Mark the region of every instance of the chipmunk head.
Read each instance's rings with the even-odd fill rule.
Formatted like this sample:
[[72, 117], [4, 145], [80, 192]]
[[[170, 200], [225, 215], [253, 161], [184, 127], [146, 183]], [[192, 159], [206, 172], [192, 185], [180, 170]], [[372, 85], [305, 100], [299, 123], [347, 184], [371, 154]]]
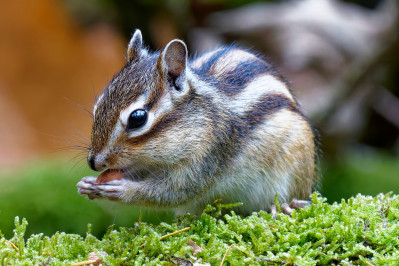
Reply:
[[[140, 30], [136, 30], [128, 45], [127, 56], [127, 64], [111, 81], [97, 100], [94, 109], [94, 117], [88, 161], [91, 168], [99, 171], [105, 168], [121, 169], [147, 163], [172, 163], [182, 158], [186, 157], [192, 146], [200, 145], [194, 136], [202, 133], [198, 127], [201, 116], [190, 103], [193, 101], [193, 89], [190, 83], [190, 72], [187, 65], [187, 48], [184, 42], [176, 39], [169, 42], [161, 52], [151, 53], [144, 48]], [[189, 137], [186, 133], [194, 130]], [[192, 137], [192, 141], [187, 139]], [[185, 146], [181, 146], [184, 141]]]

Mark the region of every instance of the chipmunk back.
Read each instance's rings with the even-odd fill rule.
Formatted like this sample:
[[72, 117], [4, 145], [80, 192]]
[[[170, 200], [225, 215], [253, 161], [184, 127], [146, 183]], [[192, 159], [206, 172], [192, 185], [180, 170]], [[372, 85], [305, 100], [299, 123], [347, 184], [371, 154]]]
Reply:
[[283, 78], [263, 57], [244, 49], [234, 46], [225, 46], [190, 59], [184, 41], [173, 40], [160, 52], [149, 52], [143, 45], [141, 32], [137, 29], [128, 46], [126, 66], [113, 78], [95, 104], [93, 125], [88, 162], [91, 168], [98, 171], [109, 169], [120, 172], [122, 178], [99, 184], [94, 177], [85, 177], [78, 183], [79, 193], [94, 198], [104, 198], [144, 206], [172, 208], [179, 214], [186, 212], [200, 213], [205, 205], [219, 198], [224, 202], [244, 202], [237, 212], [245, 214], [260, 210], [267, 210], [274, 203], [274, 197], [277, 193], [281, 201], [287, 202], [294, 198], [307, 199], [315, 183], [315, 141], [311, 126], [300, 110], [297, 103]]

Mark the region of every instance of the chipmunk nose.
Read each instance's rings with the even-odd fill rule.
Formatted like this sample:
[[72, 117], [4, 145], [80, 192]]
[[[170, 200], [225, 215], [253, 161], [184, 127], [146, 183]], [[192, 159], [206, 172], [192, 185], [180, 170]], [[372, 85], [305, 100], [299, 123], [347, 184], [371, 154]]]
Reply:
[[93, 170], [96, 171], [95, 166], [95, 156], [89, 156], [91, 157], [87, 157], [89, 158], [87, 159], [89, 167]]
[[100, 160], [99, 156], [95, 155], [96, 154], [92, 155], [89, 154], [87, 160], [89, 166], [92, 170], [97, 171], [101, 171], [108, 166], [106, 164], [103, 160]]

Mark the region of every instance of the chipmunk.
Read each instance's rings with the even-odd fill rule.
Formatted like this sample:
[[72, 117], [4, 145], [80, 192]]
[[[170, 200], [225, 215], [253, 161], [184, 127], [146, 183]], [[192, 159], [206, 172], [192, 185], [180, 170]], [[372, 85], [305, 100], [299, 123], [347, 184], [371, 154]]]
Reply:
[[316, 180], [315, 147], [315, 138], [311, 125], [302, 113], [286, 82], [267, 60], [255, 53], [235, 46], [224, 46], [189, 59], [187, 47], [183, 41], [176, 39], [169, 42], [161, 52], [151, 52], [144, 47], [140, 30], [136, 30], [128, 44], [126, 65], [109, 83], [94, 105], [94, 118], [87, 161], [92, 170], [101, 171], [107, 169], [120, 173], [121, 178], [99, 183], [95, 177], [84, 177], [77, 185], [79, 193], [90, 198], [105, 198], [135, 205], [175, 209], [176, 214], [188, 213], [199, 214], [206, 205], [217, 199], [227, 202], [242, 202], [244, 206], [238, 207], [237, 212], [246, 215], [258, 210], [269, 210], [277, 193], [281, 202], [288, 202], [295, 198], [305, 199], [309, 197]]

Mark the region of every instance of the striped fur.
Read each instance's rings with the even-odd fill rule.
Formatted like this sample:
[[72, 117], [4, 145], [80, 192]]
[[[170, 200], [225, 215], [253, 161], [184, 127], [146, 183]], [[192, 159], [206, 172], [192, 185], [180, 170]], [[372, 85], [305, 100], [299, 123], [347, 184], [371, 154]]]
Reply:
[[[89, 189], [80, 193], [95, 197], [106, 197], [137, 205], [175, 208], [177, 213], [188, 211], [196, 214], [207, 204], [219, 198], [227, 202], [243, 202], [244, 206], [236, 211], [245, 214], [270, 207], [276, 193], [284, 201], [289, 201], [293, 198], [307, 198], [312, 191], [315, 180], [315, 143], [312, 129], [280, 74], [261, 56], [236, 46], [225, 46], [185, 61], [187, 54], [184, 42], [174, 40], [160, 53], [152, 53], [140, 47], [142, 40], [134, 39], [129, 46], [128, 57], [133, 58], [111, 82], [96, 102], [91, 144], [88, 160], [93, 169], [100, 170], [105, 168], [124, 169], [123, 181], [98, 186], [85, 184]], [[129, 114], [136, 109], [148, 110], [148, 121], [142, 128], [132, 131], [126, 130]], [[111, 194], [107, 186], [114, 186]], [[136, 32], [134, 38], [142, 38]]]

